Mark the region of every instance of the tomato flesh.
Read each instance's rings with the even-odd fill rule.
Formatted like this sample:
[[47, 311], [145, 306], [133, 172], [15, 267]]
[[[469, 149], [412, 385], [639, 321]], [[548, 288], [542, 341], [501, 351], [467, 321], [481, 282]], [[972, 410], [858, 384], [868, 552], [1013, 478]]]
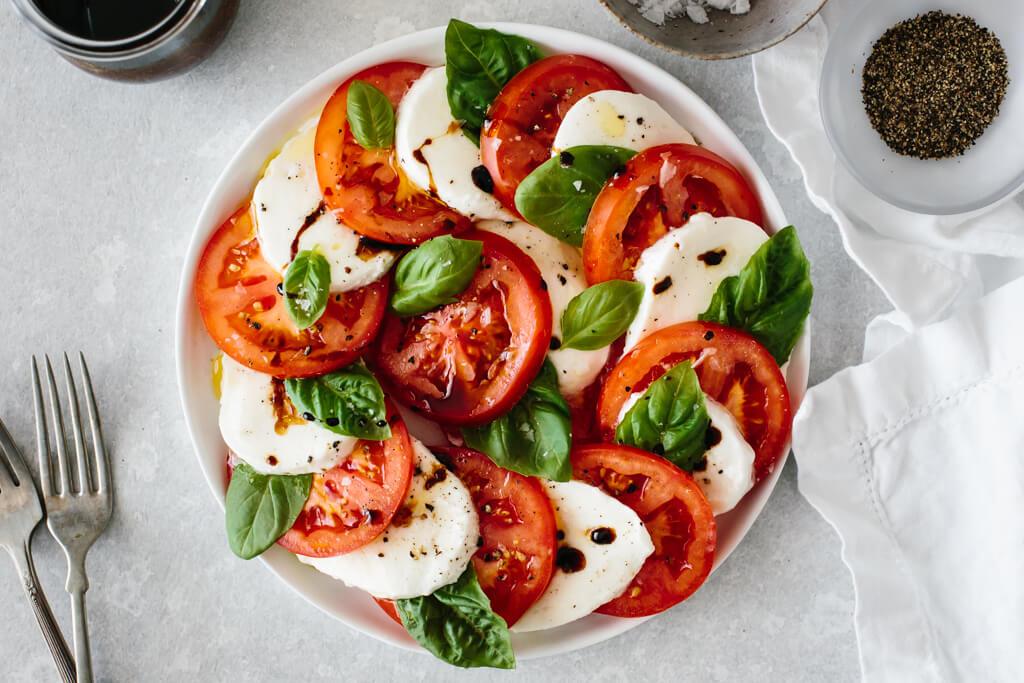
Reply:
[[339, 211], [345, 224], [361, 234], [380, 241], [398, 244], [417, 244], [429, 238], [466, 229], [471, 225], [469, 220], [434, 197], [413, 186], [400, 170], [394, 149], [364, 149], [356, 140], [347, 119], [347, 95], [349, 85], [357, 79], [366, 82], [383, 91], [395, 109], [412, 83], [421, 76], [426, 66], [409, 62], [389, 62], [368, 68], [342, 83], [326, 104], [317, 127], [314, 150], [317, 173], [327, 207]]
[[404, 500], [412, 480], [414, 459], [411, 440], [404, 423], [392, 406], [388, 405], [388, 418], [392, 434], [387, 441], [360, 440], [350, 455], [332, 469], [314, 476], [309, 498], [291, 529], [277, 543], [296, 554], [312, 557], [330, 557], [355, 550], [371, 542], [384, 531]]
[[280, 291], [282, 280], [280, 273], [262, 257], [250, 209], [245, 206], [232, 215], [211, 237], [200, 259], [194, 285], [195, 298], [205, 326], [211, 338], [224, 353], [251, 369], [278, 377], [303, 377], [323, 374], [353, 362], [375, 335], [383, 318], [388, 296], [388, 284], [385, 278], [361, 289], [331, 296], [324, 314], [311, 328], [299, 330], [291, 319]]
[[774, 359], [766, 349], [750, 336], [740, 331], [712, 323], [686, 322], [664, 328], [644, 338], [621, 358], [604, 383], [598, 405], [598, 418], [602, 438], [612, 441], [621, 409], [631, 394], [643, 391], [655, 380], [680, 362], [687, 360], [692, 362], [703, 392], [726, 407], [736, 419], [745, 438], [755, 451], [754, 474], [758, 480], [770, 473], [787, 447], [792, 421], [790, 401], [785, 381]]
[[390, 312], [386, 315], [373, 359], [393, 398], [443, 424], [464, 425], [486, 423], [511, 408], [522, 396], [543, 362], [551, 339], [551, 303], [535, 263], [511, 242], [491, 232], [473, 232], [464, 237], [484, 243], [480, 268], [464, 292], [454, 302], [416, 316], [401, 318]]
[[689, 475], [662, 458], [635, 448], [608, 444], [588, 444], [575, 447], [571, 456], [574, 478], [599, 488], [636, 512], [650, 535], [655, 548], [623, 594], [598, 609], [601, 614], [624, 617], [641, 617], [656, 614], [684, 600], [700, 587], [709, 574], [713, 565], [717, 536], [714, 515], [702, 491]]
[[625, 169], [610, 180], [599, 194], [591, 210], [584, 235], [583, 260], [588, 283], [594, 284], [612, 279], [630, 279], [642, 252], [670, 230], [684, 225], [691, 215], [705, 211], [716, 217], [735, 216], [763, 226], [763, 216], [756, 196], [740, 172], [719, 156], [699, 146], [686, 144], [668, 144], [644, 150], [627, 162]]
[[584, 56], [562, 54], [542, 59], [525, 68], [508, 82], [491, 105], [480, 139], [481, 157], [494, 182], [494, 194], [508, 210], [518, 215], [514, 200], [515, 191], [521, 181], [534, 169], [549, 158], [557, 129], [568, 110], [583, 97], [600, 90], [632, 91], [631, 87], [611, 68], [596, 60]]
[[[470, 449], [453, 447], [432, 449], [468, 488], [479, 516], [481, 543], [472, 560], [481, 587], [490, 600], [491, 608], [512, 627], [546, 590], [552, 576], [557, 548], [557, 525], [551, 504], [543, 486], [537, 479], [503, 469], [479, 452]], [[396, 622], [401, 623], [392, 601], [376, 599], [377, 604]]]

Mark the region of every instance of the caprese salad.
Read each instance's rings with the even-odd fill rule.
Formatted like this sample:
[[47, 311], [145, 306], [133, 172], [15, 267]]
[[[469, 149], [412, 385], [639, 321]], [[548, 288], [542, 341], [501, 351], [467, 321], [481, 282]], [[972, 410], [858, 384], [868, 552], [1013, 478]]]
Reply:
[[226, 527], [231, 550], [249, 560], [277, 543], [313, 569], [367, 592], [429, 652], [456, 666], [514, 667], [510, 633], [554, 628], [595, 612], [626, 618], [654, 615], [686, 599], [706, 580], [715, 558], [716, 516], [731, 510], [783, 455], [792, 422], [786, 383], [781, 371], [801, 333], [813, 298], [808, 265], [792, 226], [769, 236], [757, 196], [739, 170], [694, 139], [649, 93], [640, 93], [609, 66], [589, 56], [545, 53], [527, 39], [452, 20], [445, 35], [444, 65], [385, 62], [350, 76], [267, 164], [250, 197], [209, 239], [198, 266], [194, 294], [207, 331], [221, 351], [212, 364], [230, 480], [226, 496]]

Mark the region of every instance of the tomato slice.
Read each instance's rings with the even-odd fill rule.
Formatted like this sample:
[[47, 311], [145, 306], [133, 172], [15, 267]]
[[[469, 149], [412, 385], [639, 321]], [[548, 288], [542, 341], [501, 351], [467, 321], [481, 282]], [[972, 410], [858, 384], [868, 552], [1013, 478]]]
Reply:
[[387, 414], [392, 434], [387, 441], [360, 440], [347, 458], [330, 470], [314, 476], [310, 496], [292, 528], [277, 542], [292, 553], [313, 557], [330, 557], [355, 550], [371, 542], [383, 532], [405, 499], [413, 476], [414, 454], [411, 440], [403, 420], [393, 406], [388, 403]]
[[559, 125], [571, 106], [587, 95], [600, 90], [632, 91], [631, 87], [612, 69], [599, 61], [579, 55], [563, 54], [542, 59], [525, 68], [508, 82], [491, 105], [480, 139], [481, 157], [494, 182], [494, 194], [508, 210], [518, 215], [514, 202], [515, 191], [521, 181], [534, 169], [550, 157], [552, 145]]
[[324, 374], [352, 362], [373, 338], [382, 322], [388, 296], [388, 282], [383, 279], [359, 290], [331, 296], [324, 314], [313, 327], [300, 331], [291, 320], [279, 289], [283, 277], [261, 255], [249, 207], [245, 206], [232, 215], [211, 237], [199, 261], [194, 288], [195, 297], [207, 331], [219, 348], [233, 359], [257, 371], [280, 377], [302, 377]]
[[[492, 609], [511, 627], [545, 591], [552, 577], [557, 549], [557, 523], [549, 499], [542, 484], [536, 479], [501, 468], [484, 455], [468, 448], [449, 447], [432, 449], [443, 462], [468, 488], [480, 518], [481, 546], [472, 559], [481, 587], [490, 600]], [[401, 623], [392, 601], [376, 599], [377, 604], [395, 621]]]
[[393, 398], [441, 423], [456, 425], [484, 424], [510, 409], [522, 396], [542, 365], [550, 342], [552, 319], [550, 299], [534, 261], [509, 241], [493, 233], [478, 231], [467, 234], [464, 238], [483, 242], [481, 266], [467, 288], [454, 302], [417, 316], [402, 318], [387, 312], [373, 360]]
[[342, 83], [325, 105], [317, 127], [314, 149], [317, 173], [327, 207], [340, 212], [346, 225], [365, 236], [388, 243], [417, 244], [432, 237], [469, 228], [470, 221], [434, 197], [413, 186], [399, 169], [394, 148], [367, 150], [357, 143], [347, 122], [347, 94], [349, 85], [356, 80], [363, 80], [384, 92], [395, 109], [410, 86], [427, 68], [423, 65], [407, 62], [388, 62], [361, 71]]
[[785, 381], [773, 357], [762, 345], [745, 333], [713, 323], [685, 322], [664, 328], [644, 338], [622, 357], [605, 382], [598, 405], [598, 419], [603, 439], [612, 441], [622, 407], [631, 394], [643, 391], [662, 374], [684, 360], [692, 361], [704, 393], [721, 403], [735, 416], [746, 439], [755, 450], [754, 475], [759, 480], [770, 472], [787, 447], [792, 421], [790, 401]]
[[624, 593], [598, 609], [598, 613], [623, 617], [641, 617], [656, 614], [684, 600], [700, 587], [709, 574], [713, 565], [717, 534], [713, 512], [703, 493], [692, 477], [663, 458], [635, 448], [608, 444], [590, 444], [575, 447], [571, 455], [574, 478], [598, 487], [635, 511], [651, 536], [655, 548]]
[[691, 215], [705, 211], [716, 217], [735, 216], [763, 226], [763, 217], [757, 197], [740, 172], [721, 157], [699, 146], [687, 144], [669, 144], [650, 148], [636, 155], [625, 165], [625, 169], [610, 180], [598, 195], [591, 210], [584, 235], [583, 252], [584, 267], [588, 283], [593, 284], [613, 279], [630, 279], [642, 251], [672, 229], [684, 225]]

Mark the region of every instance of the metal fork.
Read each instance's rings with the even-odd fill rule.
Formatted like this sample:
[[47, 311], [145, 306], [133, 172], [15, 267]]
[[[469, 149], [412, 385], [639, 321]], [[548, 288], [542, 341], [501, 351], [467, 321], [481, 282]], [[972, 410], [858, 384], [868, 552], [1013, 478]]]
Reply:
[[63, 418], [53, 371], [49, 358], [44, 356], [52, 432], [48, 434], [41, 384], [36, 359], [32, 359], [34, 402], [41, 488], [47, 509], [47, 527], [66, 553], [68, 564], [66, 590], [71, 596], [77, 682], [92, 682], [92, 672], [85, 602], [88, 583], [85, 568], [85, 559], [89, 549], [108, 524], [113, 508], [113, 495], [107, 454], [103, 444], [95, 398], [84, 356], [79, 353], [79, 366], [91, 434], [92, 452], [88, 452], [83, 433], [74, 378], [68, 358], [64, 353], [65, 380], [76, 467], [71, 469]]
[[44, 518], [42, 503], [29, 470], [4, 425], [0, 421], [0, 545], [6, 548], [14, 561], [24, 589], [62, 680], [69, 683], [75, 680], [75, 666], [65, 640], [55, 620], [36, 575], [31, 550], [32, 534]]

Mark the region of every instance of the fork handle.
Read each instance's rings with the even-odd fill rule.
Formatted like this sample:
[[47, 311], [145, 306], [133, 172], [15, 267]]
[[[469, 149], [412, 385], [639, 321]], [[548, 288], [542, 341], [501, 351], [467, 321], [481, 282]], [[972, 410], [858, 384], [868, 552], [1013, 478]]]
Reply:
[[75, 654], [75, 661], [77, 665], [77, 683], [92, 683], [93, 679], [90, 647], [89, 642], [85, 597], [85, 588], [71, 593], [72, 616]]
[[19, 548], [11, 548], [11, 554], [22, 582], [23, 588], [30, 603], [40, 628], [52, 655], [60, 678], [65, 683], [74, 683], [76, 679], [76, 668], [65, 639], [54, 617], [36, 574], [30, 550], [27, 543]]

